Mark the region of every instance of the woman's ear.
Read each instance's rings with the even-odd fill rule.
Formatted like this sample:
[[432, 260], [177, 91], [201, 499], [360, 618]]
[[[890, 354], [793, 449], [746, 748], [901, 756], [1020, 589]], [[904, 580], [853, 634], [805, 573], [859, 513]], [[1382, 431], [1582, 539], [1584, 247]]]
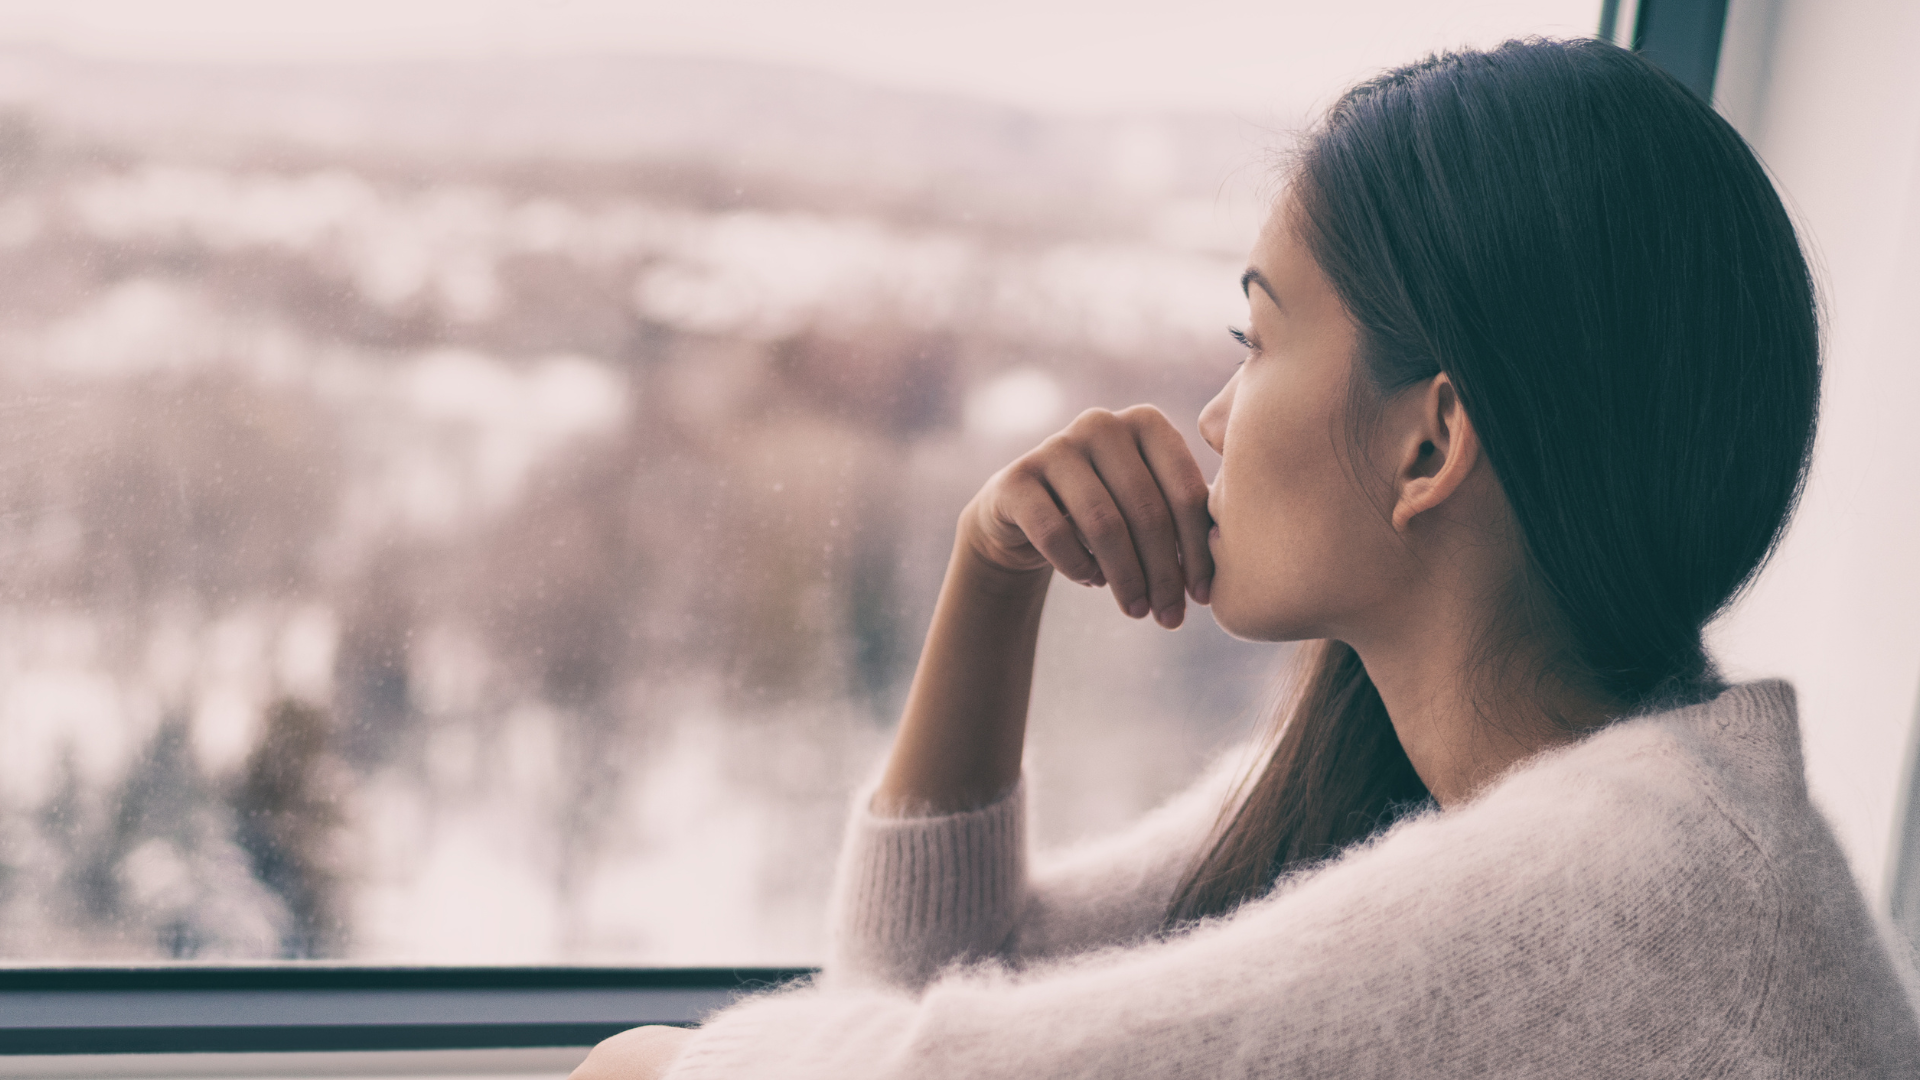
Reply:
[[1409, 392], [1409, 426], [1402, 429], [1404, 436], [1395, 473], [1396, 496], [1391, 517], [1395, 531], [1405, 532], [1417, 516], [1442, 504], [1459, 490], [1478, 462], [1481, 445], [1449, 376], [1443, 372]]

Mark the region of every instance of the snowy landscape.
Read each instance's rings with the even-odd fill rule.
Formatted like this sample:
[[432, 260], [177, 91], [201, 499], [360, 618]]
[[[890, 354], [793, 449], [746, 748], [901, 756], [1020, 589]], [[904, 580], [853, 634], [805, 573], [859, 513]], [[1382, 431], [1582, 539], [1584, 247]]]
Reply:
[[[827, 879], [850, 792], [877, 764], [910, 676], [959, 508], [990, 473], [1085, 407], [1159, 403], [1201, 449], [1192, 420], [1238, 358], [1223, 329], [1245, 316], [1237, 283], [1278, 127], [1222, 116], [1054, 117], [770, 67], [674, 60], [423, 63], [298, 68], [141, 65], [17, 49], [0, 54], [0, 958], [19, 960], [271, 959], [702, 964], [817, 963]], [[1201, 610], [1173, 635], [1120, 617], [1108, 596], [1056, 582], [1043, 639], [1031, 742], [1039, 839], [1056, 844], [1114, 828], [1167, 795], [1256, 724], [1279, 654], [1225, 637]]]

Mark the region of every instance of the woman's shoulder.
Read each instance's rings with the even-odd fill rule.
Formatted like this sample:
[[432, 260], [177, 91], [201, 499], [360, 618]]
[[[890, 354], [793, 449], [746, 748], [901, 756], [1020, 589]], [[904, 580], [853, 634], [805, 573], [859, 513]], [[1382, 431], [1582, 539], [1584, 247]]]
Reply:
[[1779, 921], [1781, 860], [1801, 857], [1809, 832], [1825, 828], [1807, 801], [1791, 690], [1782, 683], [1757, 683], [1731, 688], [1710, 701], [1629, 717], [1568, 746], [1534, 756], [1461, 805], [1419, 814], [1335, 863], [1400, 864], [1403, 879], [1423, 882], [1420, 890], [1456, 888], [1464, 895], [1504, 898], [1509, 906], [1555, 911], [1554, 925], [1635, 925], [1656, 934], [1675, 920], [1712, 923], [1737, 937]]
[[[1808, 794], [1795, 693], [1784, 681], [1768, 680], [1732, 686], [1709, 700], [1625, 719], [1489, 792], [1483, 808], [1494, 813], [1530, 815], [1556, 832], [1563, 849], [1578, 853], [1566, 869], [1571, 878], [1621, 883], [1600, 891], [1599, 906], [1632, 913], [1645, 944], [1681, 954], [1723, 949], [1753, 962], [1741, 979], [1743, 994], [1778, 1022], [1757, 1029], [1756, 1039], [1779, 1041], [1800, 1021], [1857, 1050], [1883, 1044], [1907, 1056], [1920, 1046], [1912, 1000], [1840, 845]], [[1558, 813], [1543, 809], [1557, 794], [1562, 802]]]
[[1407, 872], [1460, 895], [1499, 898], [1483, 912], [1498, 920], [1522, 911], [1549, 913], [1545, 933], [1588, 944], [1602, 939], [1623, 950], [1698, 957], [1717, 949], [1761, 962], [1799, 953], [1809, 966], [1845, 957], [1841, 966], [1882, 966], [1870, 914], [1837, 841], [1807, 794], [1794, 692], [1782, 681], [1736, 685], [1707, 700], [1636, 715], [1519, 766], [1469, 802], [1397, 827], [1377, 844], [1380, 855], [1409, 864]]
[[[1809, 830], [1825, 830], [1808, 797], [1795, 693], [1785, 681], [1765, 680], [1732, 686], [1705, 700], [1649, 711], [1624, 719], [1513, 772], [1484, 797], [1488, 803], [1501, 804], [1546, 798], [1565, 801], [1568, 812], [1548, 818], [1567, 829], [1635, 830], [1647, 843], [1647, 857], [1659, 859], [1655, 844], [1679, 858], [1692, 859], [1694, 847], [1733, 840], [1761, 862], [1771, 865], [1805, 848]], [[1702, 834], [1690, 830], [1676, 833], [1664, 825], [1715, 818], [1725, 826]]]
[[1775, 977], [1770, 942], [1778, 932], [1781, 894], [1768, 863], [1720, 808], [1686, 749], [1660, 731], [1623, 726], [1531, 760], [1463, 804], [1417, 813], [1316, 870], [1289, 877], [1268, 897], [1235, 913], [1240, 946], [1268, 961], [1300, 952], [1304, 941], [1364, 940], [1405, 985], [1448, 1001], [1500, 1001], [1503, 1018], [1549, 1013], [1577, 1029], [1658, 1026], [1649, 1003], [1685, 999], [1743, 1031], [1758, 1020]]
[[1729, 1061], [1786, 1061], [1830, 1040], [1836, 1060], [1910, 1060], [1920, 1047], [1912, 1010], [1836, 843], [1806, 798], [1792, 694], [1782, 683], [1734, 687], [1712, 700], [1626, 719], [1579, 742], [1528, 761], [1466, 803], [1420, 813], [1315, 871], [1298, 874], [1218, 926], [1221, 955], [1244, 955], [1275, 969], [1305, 956], [1318, 986], [1354, 961], [1341, 944], [1355, 941], [1408, 992], [1444, 1002], [1473, 1001], [1487, 1024], [1531, 1017], [1559, 1032], [1702, 1032]]

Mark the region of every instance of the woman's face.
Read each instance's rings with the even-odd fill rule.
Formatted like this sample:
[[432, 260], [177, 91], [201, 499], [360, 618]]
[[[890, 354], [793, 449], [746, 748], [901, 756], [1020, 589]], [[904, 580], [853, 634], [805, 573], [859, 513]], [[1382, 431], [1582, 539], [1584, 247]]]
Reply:
[[1285, 203], [1270, 216], [1255, 246], [1244, 282], [1249, 305], [1248, 357], [1200, 415], [1200, 433], [1223, 460], [1211, 490], [1213, 576], [1210, 599], [1217, 623], [1238, 637], [1275, 641], [1327, 637], [1349, 639], [1352, 623], [1390, 602], [1408, 557], [1387, 516], [1392, 483], [1351, 452], [1348, 411], [1358, 332], [1337, 295], [1291, 227], [1292, 213]]

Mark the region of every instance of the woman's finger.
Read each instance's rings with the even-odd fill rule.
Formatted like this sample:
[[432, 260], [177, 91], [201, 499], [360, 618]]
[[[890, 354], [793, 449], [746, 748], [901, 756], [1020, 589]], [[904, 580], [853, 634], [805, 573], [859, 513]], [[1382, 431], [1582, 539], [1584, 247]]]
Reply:
[[1063, 453], [1049, 458], [1045, 471], [1046, 482], [1092, 555], [1122, 610], [1132, 617], [1142, 617], [1152, 610], [1146, 578], [1125, 518], [1104, 481], [1082, 453]]
[[1120, 414], [1135, 423], [1140, 451], [1167, 503], [1178, 537], [1180, 560], [1187, 592], [1200, 604], [1209, 603], [1213, 565], [1208, 538], [1213, 524], [1208, 508], [1209, 488], [1184, 438], [1161, 411], [1150, 406], [1140, 406]]
[[1127, 525], [1138, 563], [1145, 577], [1147, 599], [1157, 621], [1169, 628], [1178, 626], [1185, 616], [1184, 581], [1180, 558], [1179, 536], [1167, 499], [1141, 453], [1134, 431], [1129, 427], [1120, 431], [1121, 438], [1099, 440], [1090, 448], [1093, 465], [1111, 495]]
[[1098, 564], [1047, 484], [1039, 468], [1020, 471], [1007, 486], [1002, 497], [1002, 511], [1032, 546], [1062, 574], [1074, 581], [1089, 585], [1103, 583]]

